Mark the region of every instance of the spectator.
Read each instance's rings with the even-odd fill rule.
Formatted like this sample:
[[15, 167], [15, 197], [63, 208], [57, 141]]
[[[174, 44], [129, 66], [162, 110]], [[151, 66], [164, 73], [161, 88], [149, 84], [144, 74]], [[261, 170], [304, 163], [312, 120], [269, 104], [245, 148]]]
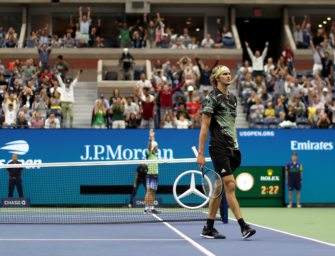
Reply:
[[222, 47], [225, 48], [233, 48], [235, 45], [235, 41], [233, 36], [231, 32], [229, 31], [228, 26], [223, 26], [222, 37], [222, 45], [223, 43]]
[[6, 70], [4, 64], [3, 66], [2, 62], [0, 58], [0, 75], [3, 74], [4, 74], [5, 70]]
[[41, 46], [44, 44], [46, 44], [48, 47], [50, 44], [50, 40], [48, 30], [48, 24], [46, 24], [45, 28], [40, 32], [39, 43], [40, 47]]
[[[144, 27], [147, 36], [146, 40], [147, 40], [146, 46], [149, 48], [155, 48], [156, 46], [156, 33], [157, 21], [155, 22], [152, 20], [151, 19], [148, 23], [147, 17], [147, 13], [144, 13], [143, 17]], [[159, 14], [158, 15], [159, 17]]]
[[27, 82], [33, 79], [33, 76], [36, 72], [36, 70], [34, 66], [33, 65], [33, 60], [34, 59], [30, 58], [25, 61], [25, 65], [22, 68], [22, 78], [24, 82]]
[[51, 86], [52, 82], [52, 74], [50, 73], [48, 68], [44, 68], [43, 72], [40, 77], [40, 78], [42, 81], [42, 83], [46, 83], [44, 84]]
[[56, 118], [55, 113], [51, 112], [45, 122], [45, 129], [59, 129], [60, 127], [60, 121]]
[[140, 125], [140, 121], [141, 120], [137, 119], [137, 115], [133, 112], [132, 111], [127, 119], [126, 117], [126, 128], [129, 129], [137, 129]]
[[0, 25], [0, 39], [6, 38], [5, 37], [5, 31], [3, 30], [3, 26]]
[[253, 75], [255, 78], [258, 74], [259, 75], [263, 76], [264, 66], [264, 61], [267, 54], [269, 43], [270, 42], [267, 42], [265, 43], [265, 47], [261, 55], [260, 53], [261, 52], [257, 50], [254, 55], [249, 47], [249, 43], [247, 42], [245, 42], [246, 48], [252, 63]]
[[63, 81], [64, 81], [65, 77], [67, 77], [69, 71], [69, 67], [67, 63], [63, 60], [63, 56], [62, 55], [58, 55], [56, 64], [55, 65], [55, 70], [58, 70], [60, 74]]
[[212, 67], [213, 68], [209, 68], [209, 65], [204, 63], [201, 61], [199, 59], [196, 54], [195, 59], [197, 64], [200, 72], [200, 76], [199, 83], [200, 85], [199, 92], [202, 93], [205, 87], [206, 88], [210, 91], [212, 90], [212, 87], [209, 79], [213, 69], [214, 69], [215, 66], [217, 66], [220, 60], [220, 56], [217, 56], [217, 58], [215, 62]]
[[252, 77], [250, 73], [247, 73], [245, 79], [241, 84], [242, 88], [242, 95], [244, 100], [246, 100], [250, 95], [252, 91], [256, 89], [256, 83], [252, 81]]
[[200, 129], [201, 127], [201, 116], [199, 111], [198, 113], [196, 113], [193, 117], [193, 118], [191, 126], [192, 129]]
[[291, 45], [286, 45], [282, 54], [284, 58], [285, 63], [288, 68], [289, 71], [291, 75], [293, 75], [294, 69], [294, 54], [290, 46]]
[[139, 106], [133, 101], [133, 97], [129, 96], [126, 98], [126, 102], [124, 106], [124, 115], [127, 121], [130, 117], [131, 113], [135, 113], [135, 119], [139, 112]]
[[82, 14], [82, 8], [80, 5], [79, 10], [79, 15], [80, 33], [80, 37], [83, 38], [84, 38], [85, 43], [88, 43], [89, 39], [89, 31], [91, 23], [91, 18], [90, 16], [91, 12], [90, 7], [87, 7], [87, 16]]
[[268, 81], [270, 81], [273, 75], [273, 73], [275, 69], [275, 67], [273, 63], [273, 58], [269, 57], [267, 60], [267, 64], [264, 67], [264, 73], [267, 80]]
[[200, 112], [199, 111], [201, 108], [201, 101], [199, 96], [195, 96], [193, 102], [191, 99], [187, 104], [187, 109], [190, 117], [195, 117], [193, 116]]
[[198, 43], [196, 37], [192, 37], [191, 39], [191, 43], [189, 44], [188, 44], [187, 48], [190, 49], [198, 49], [199, 48]]
[[53, 41], [50, 47], [47, 46], [47, 44], [43, 43], [41, 47], [39, 43], [38, 43], [36, 34], [34, 32], [33, 35], [36, 46], [37, 47], [40, 61], [40, 66], [42, 71], [43, 70], [46, 68], [50, 69], [49, 68], [49, 58], [52, 50], [54, 46], [54, 42]]
[[258, 74], [255, 78], [255, 87], [256, 93], [260, 95], [261, 94], [262, 94], [264, 89], [266, 88], [265, 84], [263, 80], [263, 77], [259, 75]]
[[250, 75], [253, 71], [252, 67], [250, 66], [250, 62], [247, 60], [245, 60], [244, 63], [244, 65], [240, 67], [239, 71], [241, 74], [247, 72], [245, 73], [250, 73]]
[[274, 96], [276, 100], [280, 95], [286, 94], [285, 93], [285, 81], [284, 77], [285, 73], [284, 71], [280, 70], [276, 76], [276, 80], [274, 88]]
[[185, 27], [183, 30], [183, 35], [180, 36], [180, 37], [182, 41], [182, 43], [186, 49], [187, 47], [191, 42], [191, 36], [189, 34], [188, 28]]
[[215, 43], [213, 39], [212, 39], [210, 34], [207, 34], [205, 38], [202, 40], [201, 45], [202, 48], [207, 48], [205, 49], [213, 48]]
[[17, 45], [17, 40], [12, 33], [7, 39], [5, 44], [6, 48], [15, 48]]
[[154, 129], [154, 120], [155, 106], [155, 102], [159, 94], [160, 93], [156, 93], [155, 96], [150, 95], [147, 90], [143, 91], [147, 94], [144, 94], [142, 91], [141, 94], [137, 88], [135, 88], [135, 94], [141, 103], [141, 108], [142, 116], [141, 125], [140, 127], [144, 129]]
[[140, 36], [138, 31], [135, 31], [133, 35], [132, 43], [132, 47], [135, 48], [143, 48], [144, 46], [144, 42], [142, 38]]
[[102, 129], [106, 128], [106, 119], [107, 113], [106, 108], [105, 108], [103, 99], [99, 99], [94, 109], [93, 118], [93, 128], [98, 129]]
[[163, 33], [163, 37], [161, 42], [161, 46], [160, 44], [161, 48], [162, 48], [166, 49], [171, 47], [171, 42], [170, 37], [167, 33]]
[[165, 112], [164, 116], [161, 121], [160, 128], [165, 129], [170, 129], [175, 128], [173, 120], [171, 116], [168, 111], [169, 110], [165, 110]]
[[326, 104], [326, 101], [327, 103], [328, 99], [332, 99], [332, 91], [329, 91], [329, 89], [325, 87], [325, 88], [322, 89], [322, 94], [319, 96], [320, 100], [321, 103]]
[[293, 17], [292, 15], [291, 20], [293, 28], [293, 35], [297, 48], [307, 48], [307, 46], [304, 40], [303, 33], [304, 35], [303, 29], [304, 31], [305, 27], [307, 20], [307, 16], [304, 16], [304, 17], [303, 21], [301, 25], [297, 24], [296, 24], [294, 15]]
[[157, 86], [154, 82], [153, 85], [155, 89], [156, 89], [160, 96], [160, 116], [163, 116], [165, 111], [168, 110], [170, 115], [172, 115], [173, 101], [173, 94], [180, 88], [185, 84], [182, 82], [176, 87], [174, 89], [170, 89], [169, 85], [166, 83], [164, 82], [162, 83], [163, 87], [162, 89], [159, 84], [159, 86]]
[[131, 31], [126, 22], [124, 22], [122, 28], [119, 28], [120, 38], [120, 47], [123, 48], [127, 48], [131, 47]]
[[63, 39], [63, 44], [64, 48], [74, 48], [75, 46], [75, 41], [72, 37], [71, 33], [69, 31], [66, 35], [65, 39]]
[[333, 62], [330, 58], [329, 56], [329, 52], [326, 51], [324, 54], [324, 57], [321, 58], [322, 69], [321, 74], [323, 78], [331, 78], [333, 74]]
[[18, 104], [17, 103], [15, 107], [12, 103], [10, 103], [7, 105], [3, 103], [2, 105], [2, 109], [5, 116], [5, 119], [2, 125], [5, 127], [14, 127], [16, 124], [18, 108]]
[[17, 39], [17, 33], [15, 31], [13, 27], [9, 27], [8, 31], [5, 37], [6, 41], [7, 40], [11, 37], [15, 39], [16, 41]]
[[31, 128], [36, 129], [43, 129], [44, 127], [44, 123], [42, 119], [40, 118], [40, 114], [37, 112], [33, 112], [32, 117], [30, 122], [31, 124]]
[[123, 51], [121, 58], [119, 59], [119, 63], [122, 75], [122, 80], [133, 80], [133, 75], [134, 77], [133, 70], [135, 64], [133, 56], [130, 54], [128, 48], [124, 48]]
[[69, 116], [70, 124], [70, 128], [74, 127], [73, 126], [73, 113], [74, 93], [74, 88], [77, 84], [81, 71], [78, 72], [76, 77], [73, 81], [69, 78], [65, 79], [65, 83], [63, 82], [61, 78], [60, 73], [57, 69], [56, 72], [56, 77], [61, 88], [61, 100], [62, 116], [62, 120], [63, 128], [67, 127], [68, 116]]
[[326, 113], [323, 113], [319, 119], [317, 123], [317, 127], [323, 129], [327, 129], [329, 128], [331, 123]]
[[296, 116], [299, 117], [306, 116], [306, 109], [304, 103], [301, 102], [301, 98], [299, 96], [295, 96], [295, 101], [292, 105], [294, 109]]
[[102, 41], [100, 36], [96, 36], [95, 39], [94, 44], [93, 42], [93, 47], [98, 48], [103, 48], [105, 47]]
[[80, 27], [80, 23], [79, 22], [73, 23], [73, 18], [71, 14], [70, 16], [70, 27], [72, 28], [72, 32], [71, 37], [74, 38], [74, 39], [79, 41], [79, 40], [81, 37]]
[[319, 97], [317, 96], [313, 96], [312, 102], [311, 100], [310, 103], [311, 101], [311, 105], [316, 111], [319, 110], [321, 115], [322, 114], [323, 114], [325, 110], [325, 108], [324, 103], [323, 103], [319, 101]]
[[152, 87], [152, 83], [148, 80], [147, 80], [145, 72], [141, 72], [140, 76], [140, 80], [138, 82], [137, 80], [136, 87], [139, 89], [148, 88], [150, 90]]
[[291, 123], [295, 123], [296, 119], [296, 115], [294, 107], [291, 105], [289, 105], [288, 108], [288, 112], [286, 114], [285, 120], [288, 121], [293, 122]]
[[124, 110], [124, 106], [126, 102], [119, 97], [117, 97], [115, 104], [114, 102], [110, 109], [110, 113], [112, 116], [112, 128], [115, 129], [125, 129], [126, 127], [125, 128]]
[[264, 107], [261, 103], [261, 99], [260, 97], [256, 97], [256, 100], [255, 104], [250, 107], [250, 118], [252, 119], [259, 118], [263, 118], [264, 111]]
[[16, 126], [15, 128], [18, 129], [28, 129], [29, 127], [29, 125], [26, 119], [25, 118], [25, 114], [23, 112], [19, 112], [19, 116], [17, 121]]
[[266, 87], [264, 87], [262, 93], [260, 94], [261, 102], [265, 107], [268, 103], [268, 102], [272, 102], [273, 98], [271, 94], [268, 93]]
[[313, 67], [313, 75], [316, 74], [320, 75], [322, 71], [323, 66], [322, 65], [322, 61], [321, 61], [324, 56], [324, 52], [323, 49], [321, 49], [320, 45], [317, 45], [315, 46], [313, 41], [311, 37], [310, 42], [310, 44], [312, 49], [314, 62]]
[[177, 129], [187, 129], [191, 126], [192, 122], [191, 124], [190, 120], [186, 119], [183, 113], [181, 113], [180, 112], [179, 117], [178, 119], [176, 114], [175, 112], [174, 123]]
[[275, 111], [274, 107], [273, 109], [273, 104], [271, 101], [267, 103], [267, 108], [265, 109], [264, 116], [266, 118], [272, 118], [276, 116]]
[[277, 101], [277, 103], [275, 107], [275, 112], [277, 117], [281, 116], [280, 115], [280, 113], [284, 113], [285, 116], [285, 107], [282, 99], [280, 98], [278, 98]]
[[82, 36], [79, 40], [79, 41], [76, 47], [79, 48], [84, 48], [88, 47], [88, 43], [86, 43], [84, 38]]
[[20, 102], [21, 100], [21, 104], [22, 106], [26, 106], [30, 109], [33, 105], [34, 99], [33, 92], [30, 88], [26, 87], [20, 92], [19, 97]]
[[181, 103], [182, 104], [179, 104], [176, 114], [177, 119], [180, 119], [180, 115], [182, 115], [186, 118], [184, 119], [190, 120], [190, 116], [189, 116], [188, 112], [185, 107], [185, 104]]
[[174, 43], [170, 49], [186, 49], [184, 45], [183, 46], [182, 41], [180, 37], [179, 36], [176, 40], [175, 45]]
[[48, 104], [43, 97], [42, 98], [40, 92], [37, 92], [36, 90], [34, 97], [34, 101], [32, 105], [32, 110], [34, 113], [38, 113], [41, 118], [45, 119], [47, 114]]

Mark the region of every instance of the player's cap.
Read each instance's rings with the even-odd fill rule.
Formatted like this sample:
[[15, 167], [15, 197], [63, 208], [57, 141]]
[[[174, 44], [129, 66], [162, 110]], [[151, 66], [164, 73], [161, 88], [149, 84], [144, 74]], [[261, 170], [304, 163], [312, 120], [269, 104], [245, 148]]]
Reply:
[[100, 97], [101, 99], [104, 98], [104, 94], [101, 94]]
[[156, 147], [158, 147], [158, 143], [156, 141], [152, 141], [151, 144], [151, 150], [152, 150]]
[[71, 83], [72, 81], [72, 79], [68, 78], [66, 80], [65, 78], [65, 83]]
[[193, 92], [194, 91], [194, 87], [190, 85], [190, 86], [187, 87], [187, 91], [189, 92]]
[[124, 48], [123, 51], [123, 53], [127, 54], [129, 51], [129, 49], [128, 48]]
[[328, 92], [328, 88], [323, 88], [323, 92]]
[[210, 90], [207, 88], [205, 88], [202, 90], [208, 92]]

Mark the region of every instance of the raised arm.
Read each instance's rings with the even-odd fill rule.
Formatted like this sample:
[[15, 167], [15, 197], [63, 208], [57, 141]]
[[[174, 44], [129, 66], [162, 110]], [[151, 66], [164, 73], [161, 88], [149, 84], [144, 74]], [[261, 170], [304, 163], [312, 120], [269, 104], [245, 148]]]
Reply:
[[79, 9], [79, 21], [83, 20], [82, 19], [82, 6], [80, 6]]
[[38, 40], [37, 41], [37, 36], [35, 32], [32, 32], [33, 38], [35, 42], [35, 44], [38, 50], [40, 50], [40, 46]]
[[315, 50], [315, 46], [313, 40], [313, 39], [310, 35], [310, 42], [311, 48], [314, 53]]
[[262, 59], [264, 60], [267, 54], [269, 43], [270, 42], [266, 42], [265, 45], [265, 47], [262, 53]]
[[87, 7], [87, 19], [90, 23], [91, 11], [90, 7]]
[[249, 44], [250, 43], [246, 42], [245, 43], [247, 50], [249, 56], [252, 61], [254, 58], [254, 56], [249, 46]]
[[301, 25], [301, 29], [304, 30], [305, 27], [307, 22], [307, 17], [308, 19], [307, 15], [304, 15], [304, 17], [303, 21]]

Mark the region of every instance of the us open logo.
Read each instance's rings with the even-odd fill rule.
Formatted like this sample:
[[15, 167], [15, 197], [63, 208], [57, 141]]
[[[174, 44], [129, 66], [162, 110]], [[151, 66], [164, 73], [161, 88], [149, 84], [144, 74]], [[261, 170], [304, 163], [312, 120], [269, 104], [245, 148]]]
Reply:
[[5, 150], [9, 152], [8, 153], [20, 155], [25, 155], [29, 150], [29, 145], [26, 141], [22, 140], [15, 140], [17, 141], [6, 142], [4, 146], [0, 148], [1, 150]]

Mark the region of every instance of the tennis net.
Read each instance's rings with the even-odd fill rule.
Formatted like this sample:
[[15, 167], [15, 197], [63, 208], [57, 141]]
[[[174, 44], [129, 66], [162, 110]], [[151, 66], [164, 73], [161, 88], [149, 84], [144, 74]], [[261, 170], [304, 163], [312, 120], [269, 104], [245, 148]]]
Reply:
[[[207, 216], [208, 199], [203, 195], [201, 183], [201, 174], [198, 170], [196, 159], [150, 160], [133, 161], [79, 162], [6, 165], [1, 165], [0, 182], [1, 205], [0, 212], [0, 223], [48, 223], [71, 224], [106, 223], [127, 223], [173, 221], [186, 221], [205, 220]], [[146, 189], [142, 184], [138, 184], [137, 194], [132, 197], [137, 169], [141, 164], [148, 165], [157, 164], [159, 169], [158, 180], [158, 187], [155, 198], [155, 207], [159, 214], [144, 214]], [[20, 179], [15, 168], [24, 168]], [[23, 195], [18, 195], [18, 188], [21, 180]], [[14, 189], [13, 198], [10, 193], [14, 184], [19, 184]], [[210, 168], [212, 164], [207, 158], [207, 164]]]

